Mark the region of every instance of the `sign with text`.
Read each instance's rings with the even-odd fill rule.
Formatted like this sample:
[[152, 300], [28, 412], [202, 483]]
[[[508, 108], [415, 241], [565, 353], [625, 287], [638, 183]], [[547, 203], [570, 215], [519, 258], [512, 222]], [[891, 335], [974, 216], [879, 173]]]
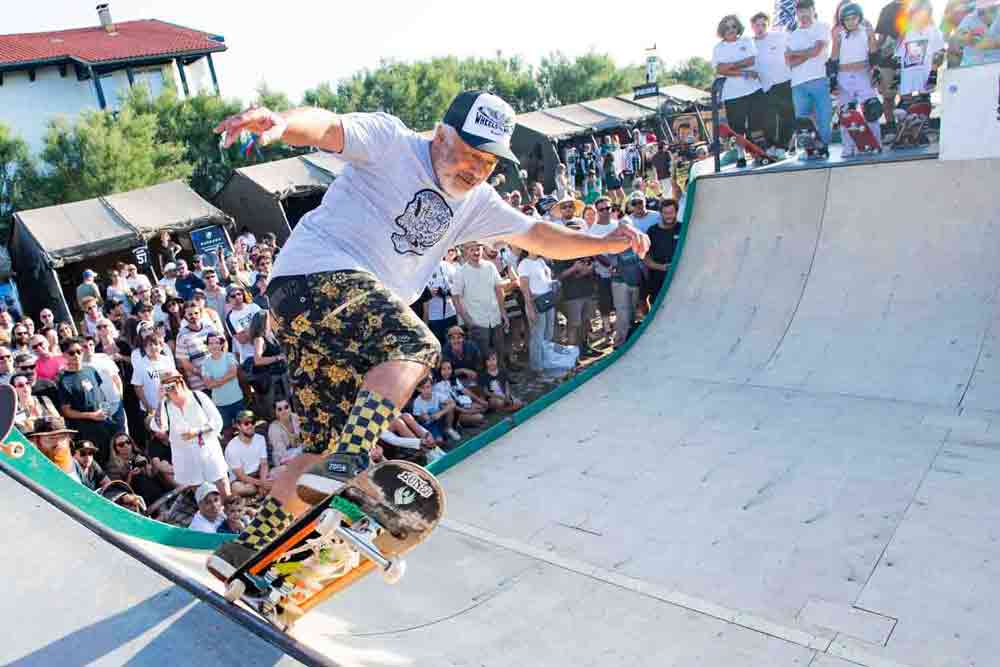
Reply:
[[132, 253], [135, 259], [136, 266], [140, 271], [146, 268], [149, 264], [150, 260], [148, 247], [144, 245], [143, 246], [139, 246], [132, 249]]
[[659, 96], [659, 90], [658, 83], [655, 82], [633, 87], [634, 99], [636, 100]]
[[232, 247], [225, 229], [220, 225], [214, 225], [189, 232], [195, 255], [205, 256], [206, 264], [218, 268], [218, 252], [221, 247], [225, 255], [232, 252]]

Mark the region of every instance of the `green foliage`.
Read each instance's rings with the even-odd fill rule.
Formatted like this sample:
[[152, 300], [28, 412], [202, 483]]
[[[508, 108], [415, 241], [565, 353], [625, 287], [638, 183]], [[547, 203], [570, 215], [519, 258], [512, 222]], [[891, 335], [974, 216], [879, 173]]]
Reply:
[[8, 225], [10, 216], [24, 198], [24, 188], [27, 179], [34, 170], [34, 165], [30, 159], [27, 144], [19, 137], [13, 134], [7, 126], [0, 124], [0, 225]]
[[86, 111], [73, 125], [60, 118], [50, 124], [41, 158], [47, 167], [40, 183], [42, 196], [56, 203], [71, 202], [148, 186], [170, 180], [188, 178], [193, 168], [184, 160], [184, 147], [177, 143], [159, 141], [156, 115], [138, 112], [126, 105], [117, 113]]
[[710, 62], [700, 57], [692, 57], [682, 62], [670, 71], [671, 82], [686, 84], [704, 90], [709, 90], [716, 76], [715, 71]]
[[555, 52], [542, 60], [538, 75], [539, 83], [545, 94], [546, 103], [553, 105], [564, 105], [628, 92], [630, 87], [626, 72], [618, 67], [609, 55], [591, 52], [571, 60], [560, 52]]
[[283, 92], [277, 91], [273, 89], [265, 82], [261, 81], [256, 88], [257, 96], [255, 103], [259, 106], [267, 108], [273, 111], [281, 112], [291, 109], [293, 105], [287, 95]]

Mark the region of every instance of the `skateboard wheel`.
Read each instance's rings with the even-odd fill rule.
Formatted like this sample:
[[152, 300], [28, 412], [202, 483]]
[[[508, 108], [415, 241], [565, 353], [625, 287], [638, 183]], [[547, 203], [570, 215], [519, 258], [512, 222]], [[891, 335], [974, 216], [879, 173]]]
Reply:
[[344, 517], [339, 511], [332, 509], [327, 509], [321, 516], [316, 528], [317, 532], [325, 536], [334, 532], [341, 524]]
[[235, 602], [242, 598], [246, 590], [246, 585], [242, 580], [236, 579], [228, 582], [224, 594], [224, 598], [231, 602]]
[[394, 557], [389, 559], [389, 567], [383, 571], [383, 578], [387, 584], [395, 584], [399, 582], [405, 574], [406, 568], [406, 561], [400, 558]]

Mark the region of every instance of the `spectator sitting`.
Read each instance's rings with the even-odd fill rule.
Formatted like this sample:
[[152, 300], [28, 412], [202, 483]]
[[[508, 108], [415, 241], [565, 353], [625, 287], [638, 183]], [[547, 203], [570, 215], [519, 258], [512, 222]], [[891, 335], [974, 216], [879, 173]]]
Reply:
[[118, 414], [112, 415], [109, 410], [111, 406], [103, 387], [103, 381], [96, 369], [83, 365], [84, 339], [75, 338], [63, 341], [62, 348], [67, 359], [67, 366], [60, 374], [56, 383], [59, 389], [59, 408], [68, 425], [80, 433], [83, 438], [95, 443], [99, 447], [98, 462], [106, 464], [108, 460], [111, 436], [116, 432], [124, 430], [124, 412], [119, 401]]
[[73, 455], [77, 465], [77, 472], [83, 485], [93, 491], [103, 490], [111, 481], [100, 466], [94, 459], [94, 454], [99, 450], [92, 442], [84, 440], [73, 443], [72, 448]]
[[214, 333], [205, 338], [209, 355], [202, 361], [201, 372], [205, 388], [211, 391], [211, 396], [222, 417], [224, 430], [232, 427], [237, 415], [245, 409], [244, 395], [238, 380], [239, 369], [235, 358], [231, 353], [226, 351], [226, 340], [222, 334]]
[[248, 522], [245, 515], [245, 507], [243, 499], [239, 496], [233, 496], [226, 498], [223, 502], [223, 509], [225, 516], [225, 520], [217, 529], [217, 533], [238, 534], [242, 533]]
[[34, 431], [38, 422], [60, 417], [58, 411], [51, 399], [45, 396], [36, 396], [32, 394], [31, 382], [28, 376], [19, 372], [13, 375], [10, 382], [17, 394], [18, 408], [15, 418], [15, 425], [23, 434], [28, 435]]
[[495, 353], [490, 352], [486, 355], [484, 372], [480, 376], [480, 388], [482, 393], [486, 398], [491, 409], [500, 412], [514, 412], [523, 407], [523, 402], [513, 396], [508, 376], [499, 366]]
[[112, 439], [111, 453], [106, 468], [106, 473], [110, 479], [124, 481], [140, 495], [148, 505], [152, 505], [162, 497], [176, 487], [171, 464], [167, 461], [156, 458], [151, 460], [140, 451], [135, 442], [127, 433], [118, 433]]
[[454, 402], [458, 425], [479, 426], [485, 422], [484, 413], [489, 406], [487, 402], [473, 393], [468, 391], [458, 378], [454, 375], [452, 363], [447, 359], [442, 359], [438, 368], [437, 375], [438, 381], [433, 385], [434, 392], [442, 402], [449, 401]]
[[85, 308], [84, 300], [89, 297], [96, 299], [100, 303], [102, 301], [100, 289], [95, 280], [97, 274], [92, 269], [85, 269], [82, 275], [82, 283], [76, 287], [76, 299], [77, 305], [81, 310]]
[[0, 384], [11, 384], [14, 375], [16, 371], [13, 359], [14, 357], [11, 349], [5, 346], [0, 346]]
[[49, 342], [44, 336], [36, 334], [32, 339], [31, 346], [36, 359], [35, 370], [36, 376], [40, 379], [54, 381], [60, 372], [66, 365], [66, 360], [62, 354], [53, 354], [50, 350]]
[[202, 483], [195, 492], [195, 500], [199, 509], [192, 519], [189, 528], [195, 531], [207, 533], [216, 533], [226, 520], [223, 508], [223, 504], [220, 494], [214, 485], [207, 483]]
[[190, 300], [195, 289], [204, 289], [206, 285], [202, 279], [190, 271], [186, 260], [178, 260], [176, 263], [176, 276], [174, 286], [177, 296], [185, 302]]
[[477, 374], [476, 370], [482, 366], [482, 355], [478, 346], [470, 341], [466, 341], [463, 330], [457, 325], [448, 330], [448, 344], [442, 349], [442, 358], [448, 359], [452, 364], [455, 373], [467, 386], [476, 384]]
[[255, 432], [255, 421], [253, 412], [246, 410], [236, 415], [237, 435], [226, 445], [225, 458], [229, 467], [233, 493], [246, 497], [265, 495], [271, 487], [266, 442], [263, 436]]
[[[282, 466], [303, 453], [303, 446], [301, 440], [301, 428], [299, 418], [293, 411], [289, 399], [281, 399], [275, 403], [276, 419], [269, 425], [267, 440], [270, 445], [273, 459], [275, 466]], [[276, 475], [277, 467], [274, 472]]]
[[221, 495], [229, 496], [230, 492], [227, 463], [219, 441], [222, 425], [221, 415], [210, 400], [202, 392], [189, 390], [180, 374], [175, 371], [165, 373], [161, 378], [161, 388], [157, 402], [156, 414], [151, 422], [151, 429], [168, 437], [175, 481], [182, 486], [195, 486], [205, 482], [213, 482]]
[[36, 422], [34, 431], [28, 435], [29, 440], [58, 468], [78, 481], [80, 481], [77, 465], [71, 451], [71, 444], [76, 431], [67, 429], [63, 419], [57, 416], [50, 419], [40, 420]]
[[462, 438], [454, 429], [454, 403], [441, 401], [434, 393], [432, 380], [426, 376], [418, 386], [418, 396], [414, 398], [412, 407], [414, 416], [420, 424], [432, 434], [436, 445], [440, 446], [444, 441], [446, 435], [456, 441]]
[[456, 272], [453, 285], [453, 298], [455, 306], [463, 322], [469, 329], [469, 337], [478, 347], [481, 353], [489, 349], [496, 349], [502, 358], [506, 358], [506, 344], [504, 328], [510, 326], [504, 304], [505, 298], [504, 289], [505, 285], [495, 264], [483, 260], [483, 249], [480, 243], [469, 243], [464, 246], [465, 263]]

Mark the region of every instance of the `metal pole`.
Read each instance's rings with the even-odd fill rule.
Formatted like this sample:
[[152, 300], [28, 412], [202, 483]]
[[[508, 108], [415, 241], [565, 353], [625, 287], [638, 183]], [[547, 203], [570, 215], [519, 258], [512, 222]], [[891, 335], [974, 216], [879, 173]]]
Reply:
[[711, 147], [714, 158], [715, 173], [721, 172], [721, 144], [719, 136], [720, 114], [720, 108], [722, 92], [725, 82], [725, 77], [719, 77], [713, 83], [711, 91], [712, 111], [713, 134]]

